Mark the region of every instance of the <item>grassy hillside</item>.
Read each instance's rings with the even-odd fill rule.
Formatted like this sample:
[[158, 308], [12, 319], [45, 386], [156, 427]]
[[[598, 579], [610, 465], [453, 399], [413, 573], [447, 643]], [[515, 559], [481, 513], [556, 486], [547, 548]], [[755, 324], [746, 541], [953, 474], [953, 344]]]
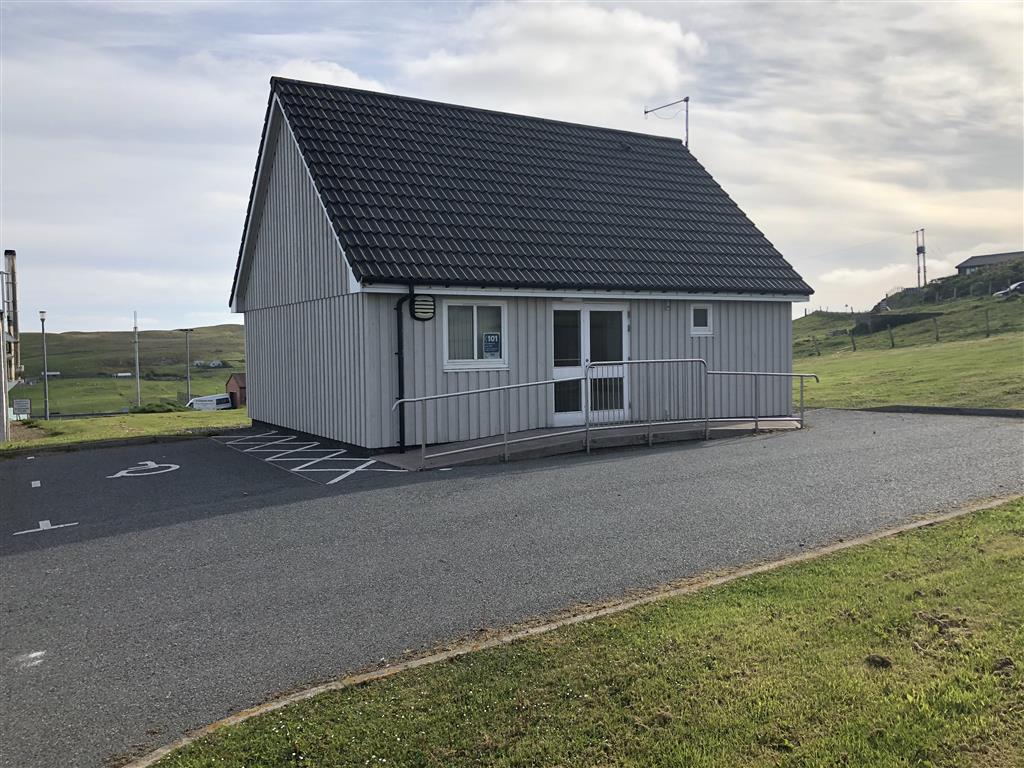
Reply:
[[[113, 373], [134, 371], [132, 332], [68, 332], [47, 334], [48, 367], [52, 371], [59, 371], [62, 376], [50, 380], [51, 413], [86, 413], [120, 411], [135, 403], [135, 378], [113, 379]], [[175, 399], [186, 390], [184, 333], [173, 331], [140, 331], [140, 363], [143, 403], [155, 403]], [[240, 325], [220, 325], [196, 329], [191, 335], [191, 360], [222, 360], [226, 367], [215, 369], [191, 367], [193, 396], [221, 392], [230, 373], [244, 371], [244, 328]], [[11, 396], [32, 398], [34, 415], [43, 413], [42, 356], [40, 333], [22, 333], [22, 361], [25, 367], [24, 379], [35, 383], [15, 387]]]
[[818, 373], [822, 382], [807, 384], [806, 403], [808, 407], [856, 408], [889, 405], [919, 405], [1008, 408], [1024, 408], [1024, 334], [1017, 332], [992, 337], [892, 349], [875, 349], [840, 352], [796, 359], [793, 367], [796, 372]]
[[807, 404], [812, 407], [865, 407], [896, 404], [977, 407], [1024, 408], [1024, 300], [987, 297], [953, 299], [925, 306], [905, 306], [886, 312], [852, 314], [815, 312], [793, 322], [794, 370], [821, 375], [822, 383], [807, 386]]
[[960, 299], [932, 305], [902, 308], [889, 312], [852, 314], [832, 312], [814, 312], [793, 322], [794, 358], [815, 356], [815, 341], [822, 355], [832, 352], [852, 350], [849, 330], [856, 328], [855, 339], [858, 350], [891, 349], [888, 327], [892, 327], [892, 341], [897, 349], [935, 343], [936, 324], [940, 342], [986, 338], [986, 311], [990, 335], [1024, 332], [1024, 301], [1017, 299], [1008, 300], [986, 297]]

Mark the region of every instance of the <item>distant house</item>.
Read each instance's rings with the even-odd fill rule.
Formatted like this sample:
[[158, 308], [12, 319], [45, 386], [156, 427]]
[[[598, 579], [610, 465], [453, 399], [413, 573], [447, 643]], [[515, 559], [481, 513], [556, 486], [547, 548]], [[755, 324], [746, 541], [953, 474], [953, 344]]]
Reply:
[[119, 372], [114, 374], [114, 378], [132, 378], [133, 374], [130, 372]]
[[246, 377], [245, 373], [232, 373], [227, 380], [225, 390], [230, 397], [234, 408], [239, 408], [247, 405], [246, 390]]
[[984, 269], [1018, 259], [1024, 259], [1024, 251], [1017, 251], [1015, 252], [1008, 252], [973, 256], [962, 262], [956, 266], [958, 275], [968, 275]]
[[61, 372], [59, 371], [44, 371], [43, 373], [44, 377], [48, 378], [61, 377]]
[[219, 360], [211, 360], [207, 365], [207, 367], [212, 368], [219, 368], [224, 367], [223, 361]]
[[206, 366], [206, 361], [197, 359], [192, 362], [193, 367], [201, 368]]

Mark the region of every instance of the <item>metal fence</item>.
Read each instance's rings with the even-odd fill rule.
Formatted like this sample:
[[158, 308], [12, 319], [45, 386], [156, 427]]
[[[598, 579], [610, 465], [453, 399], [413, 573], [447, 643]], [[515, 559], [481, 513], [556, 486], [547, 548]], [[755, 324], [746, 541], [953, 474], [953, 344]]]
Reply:
[[[764, 423], [797, 421], [800, 428], [804, 427], [804, 387], [806, 379], [820, 380], [815, 374], [750, 371], [710, 371], [706, 361], [700, 358], [603, 361], [586, 365], [583, 376], [551, 379], [400, 399], [394, 403], [392, 410], [411, 406], [418, 432], [421, 468], [430, 459], [500, 448], [505, 461], [509, 460], [510, 446], [537, 441], [553, 441], [565, 436], [582, 435], [586, 451], [591, 451], [591, 434], [605, 430], [645, 429], [648, 443], [653, 444], [654, 434], [670, 426], [694, 425], [708, 440], [712, 426], [752, 422], [756, 433]], [[579, 381], [579, 398], [583, 423], [550, 428], [547, 422], [534, 424], [529, 416], [513, 415], [513, 400], [518, 408], [535, 393], [534, 402], [555, 403], [555, 387]], [[730, 376], [752, 381], [749, 413], [727, 416], [712, 416], [713, 383], [726, 380]], [[799, 380], [799, 415], [766, 413], [761, 405], [762, 378]], [[462, 418], [471, 418], [491, 432], [489, 437], [459, 441], [465, 444], [428, 453], [431, 432], [439, 436], [443, 427]], [[451, 407], [459, 400], [466, 408]]]

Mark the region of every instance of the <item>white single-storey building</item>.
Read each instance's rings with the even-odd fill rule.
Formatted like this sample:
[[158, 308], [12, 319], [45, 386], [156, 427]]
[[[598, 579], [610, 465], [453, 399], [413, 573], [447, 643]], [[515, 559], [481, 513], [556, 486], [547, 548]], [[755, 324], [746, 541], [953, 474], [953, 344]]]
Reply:
[[[438, 443], [594, 421], [656, 419], [749, 416], [752, 393], [762, 417], [791, 413], [790, 380], [768, 377], [756, 391], [751, 376], [723, 377], [711, 386], [695, 366], [634, 367], [633, 361], [702, 359], [713, 370], [791, 372], [791, 302], [806, 300], [811, 289], [679, 140], [274, 77], [231, 295], [231, 308], [245, 316], [249, 414], [254, 420], [376, 450], [420, 441], [424, 423], [428, 442]], [[421, 416], [394, 406], [397, 400], [516, 384], [528, 385], [511, 391], [435, 400]]]

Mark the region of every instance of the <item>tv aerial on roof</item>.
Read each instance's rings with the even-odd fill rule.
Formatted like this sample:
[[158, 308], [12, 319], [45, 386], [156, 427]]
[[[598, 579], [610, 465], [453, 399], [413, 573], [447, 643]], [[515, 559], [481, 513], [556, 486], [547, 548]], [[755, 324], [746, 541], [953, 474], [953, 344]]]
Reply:
[[[684, 146], [688, 148], [688, 136], [689, 132], [688, 125], [688, 110], [690, 97], [688, 96], [681, 99], [650, 109], [644, 108], [644, 116], [680, 104], [684, 105], [685, 122], [684, 123]], [[676, 115], [672, 115], [674, 118], [678, 113], [677, 111]], [[663, 118], [667, 120], [672, 118]]]

